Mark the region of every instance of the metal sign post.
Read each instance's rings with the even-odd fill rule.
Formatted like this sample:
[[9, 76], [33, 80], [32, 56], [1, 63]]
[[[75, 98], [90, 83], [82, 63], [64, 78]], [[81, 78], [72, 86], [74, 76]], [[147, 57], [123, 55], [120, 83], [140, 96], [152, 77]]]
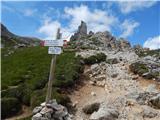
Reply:
[[[46, 100], [46, 105], [52, 98], [52, 89], [53, 81], [55, 76], [54, 73], [55, 73], [56, 59], [57, 54], [62, 53], [60, 52], [59, 52], [61, 48], [57, 49], [56, 48], [56, 47], [52, 48], [49, 48], [49, 49], [48, 53], [50, 50], [51, 53], [49, 54], [52, 54], [52, 57], [50, 69], [50, 73], [49, 78], [47, 91]], [[58, 27], [57, 34], [56, 38], [59, 39], [61, 38], [61, 35], [60, 30]], [[58, 41], [57, 43], [58, 39], [55, 43], [55, 46], [58, 46], [56, 45], [60, 43]], [[51, 46], [54, 46], [54, 44], [53, 42]], [[49, 46], [48, 42], [47, 45]], [[45, 46], [45, 43], [44, 44]]]

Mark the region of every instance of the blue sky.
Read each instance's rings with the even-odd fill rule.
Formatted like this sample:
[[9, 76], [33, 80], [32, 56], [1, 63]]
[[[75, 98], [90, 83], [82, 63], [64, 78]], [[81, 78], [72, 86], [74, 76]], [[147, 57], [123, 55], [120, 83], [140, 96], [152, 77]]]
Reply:
[[82, 19], [87, 23], [88, 27], [88, 31], [91, 30], [95, 32], [100, 31], [109, 31], [118, 38], [119, 37], [123, 37], [130, 41], [132, 45], [139, 44], [145, 47], [149, 47], [152, 49], [160, 48], [160, 2], [156, 1], [124, 2], [115, 1], [117, 2], [110, 1], [110, 2], [105, 1], [101, 2], [95, 1], [82, 2], [78, 1], [70, 1], [66, 2], [62, 1], [58, 2], [54, 1], [33, 1], [23, 2], [3, 1], [1, 8], [1, 22], [12, 32], [18, 35], [25, 36], [29, 36], [38, 37], [42, 39], [54, 39], [57, 28], [59, 27], [62, 29], [63, 37], [66, 38], [68, 37], [76, 31], [79, 24]]

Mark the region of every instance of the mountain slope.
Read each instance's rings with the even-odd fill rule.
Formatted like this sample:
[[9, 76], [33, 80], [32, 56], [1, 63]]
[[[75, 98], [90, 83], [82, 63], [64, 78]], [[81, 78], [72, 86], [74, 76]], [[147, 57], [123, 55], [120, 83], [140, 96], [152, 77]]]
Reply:
[[1, 41], [2, 47], [9, 47], [18, 46], [16, 47], [21, 46], [34, 46], [39, 44], [40, 40], [41, 39], [29, 37], [23, 37], [16, 35], [11, 32], [2, 24], [1, 25]]

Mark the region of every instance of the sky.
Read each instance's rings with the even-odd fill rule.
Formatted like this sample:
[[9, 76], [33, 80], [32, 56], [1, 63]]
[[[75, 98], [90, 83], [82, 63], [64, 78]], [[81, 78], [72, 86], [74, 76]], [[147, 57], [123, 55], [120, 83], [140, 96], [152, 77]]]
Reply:
[[91, 29], [94, 32], [102, 31], [100, 32], [108, 31], [112, 34], [118, 38], [122, 37], [129, 41], [132, 46], [138, 44], [142, 45], [144, 47], [148, 47], [151, 49], [155, 49], [160, 48], [160, 1], [116, 1], [67, 1], [69, 0], [63, 1], [2, 1], [1, 3], [1, 22], [12, 32], [18, 35], [22, 36], [26, 36], [37, 37], [41, 39], [55, 39], [57, 28], [61, 27], [61, 31], [63, 35], [63, 38], [67, 39], [74, 33], [75, 33], [82, 20], [87, 23], [88, 33]]

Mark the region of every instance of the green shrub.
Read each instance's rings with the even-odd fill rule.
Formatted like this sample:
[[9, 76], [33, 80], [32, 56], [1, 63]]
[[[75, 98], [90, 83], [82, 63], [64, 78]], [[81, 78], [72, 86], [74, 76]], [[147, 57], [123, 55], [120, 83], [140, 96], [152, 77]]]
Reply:
[[4, 84], [1, 86], [1, 90], [9, 89], [8, 88], [8, 86]]
[[132, 72], [136, 74], [139, 74], [141, 76], [145, 73], [149, 72], [149, 71], [146, 65], [138, 62], [134, 63], [132, 63], [129, 67]]
[[106, 63], [111, 64], [117, 64], [119, 61], [115, 58], [111, 59], [107, 59], [106, 62]]
[[1, 112], [1, 117], [4, 118], [9, 117], [16, 114], [21, 111], [21, 105], [18, 99], [14, 98], [2, 98], [1, 103], [2, 107], [1, 105], [2, 114]]
[[30, 116], [20, 119], [16, 119], [19, 120], [31, 120], [32, 118], [32, 116]]
[[37, 90], [33, 92], [31, 96], [31, 107], [32, 109], [36, 107], [37, 106], [38, 106], [43, 102], [45, 102], [45, 99], [46, 95], [45, 97], [46, 93], [44, 90]]
[[[31, 102], [31, 108], [33, 108], [40, 105], [42, 102], [45, 102], [46, 94], [46, 89], [42, 89], [44, 90], [39, 90], [35, 91], [32, 93]], [[67, 95], [59, 93], [57, 89], [58, 88], [53, 88], [52, 93], [52, 99], [56, 99], [58, 103], [59, 103], [66, 106], [69, 102], [70, 104], [70, 99]]]
[[4, 90], [1, 92], [1, 96], [2, 98], [5, 97], [12, 97], [16, 98], [22, 103], [29, 106], [30, 104], [30, 98], [31, 90], [24, 84], [20, 84], [19, 86], [12, 88], [6, 89], [8, 90]]
[[138, 56], [140, 57], [144, 57], [150, 55], [151, 56], [155, 55], [156, 57], [160, 57], [160, 49], [156, 49], [158, 50], [150, 50], [146, 51], [140, 50], [135, 51]]
[[79, 57], [75, 57], [75, 53], [73, 52], [66, 52], [66, 53], [61, 55], [61, 56], [58, 57], [57, 62], [55, 74], [54, 86], [59, 87], [68, 87], [72, 86], [79, 77], [80, 75], [83, 71], [83, 67], [81, 61], [80, 62], [81, 58]]
[[102, 62], [105, 61], [106, 61], [106, 55], [103, 53], [98, 53], [98, 54], [90, 56], [90, 57], [84, 59], [84, 63], [89, 65]]
[[158, 78], [159, 75], [160, 77], [160, 73], [158, 72], [152, 72], [148, 73], [148, 74], [144, 76], [144, 78], [149, 79]]

